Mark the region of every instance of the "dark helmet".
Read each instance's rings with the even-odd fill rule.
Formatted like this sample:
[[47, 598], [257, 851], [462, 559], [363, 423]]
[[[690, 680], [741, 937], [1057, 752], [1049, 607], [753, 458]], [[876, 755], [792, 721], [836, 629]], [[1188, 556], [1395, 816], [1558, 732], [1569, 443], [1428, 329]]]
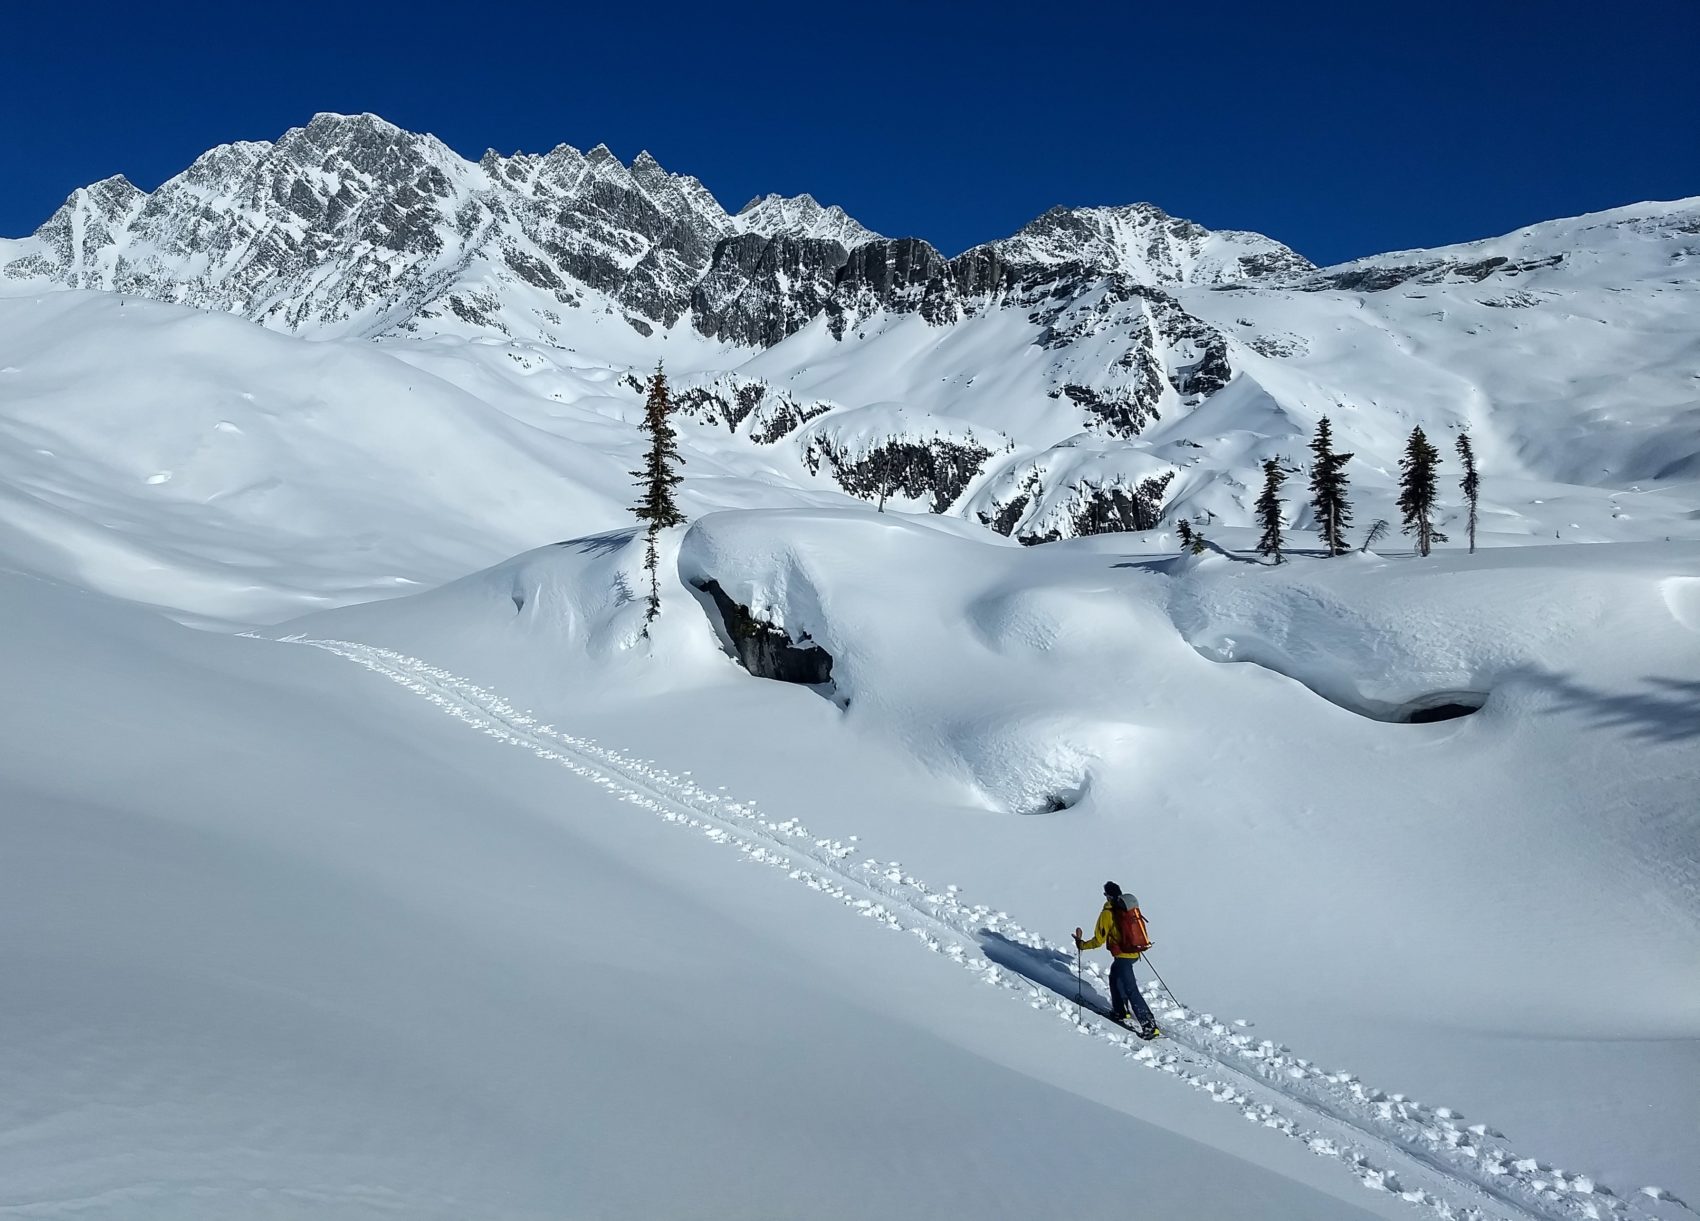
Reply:
[[1119, 897], [1122, 893], [1120, 886], [1115, 881], [1107, 881], [1103, 887], [1103, 893], [1108, 898]]

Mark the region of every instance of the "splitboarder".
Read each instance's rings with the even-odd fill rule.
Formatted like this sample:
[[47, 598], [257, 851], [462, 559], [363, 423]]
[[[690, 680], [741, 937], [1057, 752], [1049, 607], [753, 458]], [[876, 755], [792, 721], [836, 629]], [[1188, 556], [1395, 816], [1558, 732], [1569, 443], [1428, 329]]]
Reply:
[[1081, 928], [1075, 928], [1074, 939], [1078, 950], [1094, 949], [1106, 944], [1113, 957], [1110, 979], [1112, 1017], [1125, 1025], [1131, 1016], [1140, 1023], [1137, 1032], [1142, 1039], [1153, 1039], [1160, 1033], [1134, 979], [1133, 964], [1150, 945], [1136, 897], [1124, 895], [1117, 883], [1111, 881], [1104, 884], [1105, 903], [1096, 923], [1093, 939], [1083, 941]]

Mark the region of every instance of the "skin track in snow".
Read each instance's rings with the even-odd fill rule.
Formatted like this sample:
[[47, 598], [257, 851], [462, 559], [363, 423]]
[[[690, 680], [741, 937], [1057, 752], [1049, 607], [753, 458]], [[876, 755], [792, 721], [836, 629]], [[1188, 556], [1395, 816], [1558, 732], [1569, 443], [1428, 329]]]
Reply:
[[[1228, 1022], [1167, 1003], [1161, 1020], [1178, 1051], [1139, 1047], [1135, 1035], [1103, 1029], [1085, 1031], [1124, 1050], [1130, 1062], [1178, 1076], [1215, 1100], [1236, 1107], [1247, 1119], [1344, 1165], [1367, 1188], [1392, 1194], [1448, 1221], [1601, 1221], [1648, 1221], [1659, 1214], [1585, 1176], [1510, 1151], [1491, 1125], [1467, 1122], [1456, 1112], [1367, 1086], [1350, 1073], [1324, 1070], [1275, 1042], [1245, 1034], [1249, 1022]], [[1039, 970], [1011, 971], [986, 954], [984, 938], [995, 937], [1029, 962], [1068, 961], [1063, 951], [1019, 927], [1006, 913], [962, 901], [954, 886], [939, 890], [839, 839], [817, 836], [795, 818], [776, 818], [658, 767], [541, 724], [492, 693], [418, 659], [358, 642], [296, 638], [286, 640], [336, 653], [411, 690], [471, 727], [559, 764], [626, 802], [740, 852], [941, 955], [1001, 990], [1025, 996], [1031, 1006], [1073, 1023], [1073, 1005], [1051, 984], [1037, 986], [1027, 977]]]

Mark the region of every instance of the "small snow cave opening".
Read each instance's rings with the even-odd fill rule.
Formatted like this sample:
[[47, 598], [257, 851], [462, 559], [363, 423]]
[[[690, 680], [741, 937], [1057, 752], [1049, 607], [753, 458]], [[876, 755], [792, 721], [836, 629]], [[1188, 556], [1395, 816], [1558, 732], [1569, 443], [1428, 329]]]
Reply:
[[1060, 813], [1075, 808], [1087, 797], [1091, 784], [1091, 776], [1082, 770], [1077, 776], [1056, 775], [1048, 786], [1030, 791], [1006, 807], [1010, 812], [1026, 816], [1033, 816]]
[[1426, 724], [1462, 718], [1480, 711], [1487, 701], [1487, 692], [1455, 691], [1432, 694], [1400, 706], [1387, 720], [1409, 724]]
[[1274, 661], [1268, 656], [1248, 655], [1246, 650], [1230, 641], [1225, 645], [1193, 645], [1202, 657], [1217, 663], [1254, 665], [1295, 681], [1315, 695], [1345, 710], [1368, 719], [1395, 724], [1430, 724], [1467, 717], [1481, 710], [1489, 699], [1489, 691], [1457, 689], [1432, 692], [1401, 702], [1389, 702], [1365, 697], [1337, 682], [1324, 684], [1308, 676], [1296, 667]]

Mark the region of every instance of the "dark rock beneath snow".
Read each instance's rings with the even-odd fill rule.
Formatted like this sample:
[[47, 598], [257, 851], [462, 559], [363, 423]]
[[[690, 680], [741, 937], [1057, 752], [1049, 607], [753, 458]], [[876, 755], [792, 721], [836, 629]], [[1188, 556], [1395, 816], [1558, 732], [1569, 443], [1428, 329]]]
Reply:
[[1304, 291], [1339, 290], [1361, 292], [1383, 291], [1405, 284], [1434, 285], [1461, 281], [1479, 283], [1494, 275], [1514, 277], [1526, 272], [1560, 265], [1566, 256], [1561, 253], [1549, 256], [1512, 261], [1501, 255], [1468, 262], [1442, 258], [1413, 263], [1391, 264], [1374, 263], [1314, 276], [1298, 283], [1294, 286]]
[[691, 387], [674, 393], [674, 402], [684, 415], [724, 425], [733, 433], [748, 421], [747, 436], [756, 444], [772, 444], [791, 434], [804, 423], [830, 410], [833, 403], [797, 400], [787, 389], [772, 386], [763, 380], [728, 376], [702, 387]]
[[1037, 475], [1031, 476], [1013, 498], [977, 515], [981, 523], [1028, 546], [1074, 537], [1155, 529], [1162, 518], [1165, 494], [1175, 475], [1173, 470], [1144, 478], [1130, 487], [1120, 483], [1080, 484], [1073, 489], [1074, 499], [1064, 520], [1043, 529], [1021, 528], [1021, 522], [1043, 486]]
[[802, 455], [812, 473], [825, 465], [839, 486], [852, 495], [876, 501], [884, 497], [929, 498], [932, 512], [944, 514], [981, 472], [991, 452], [976, 443], [936, 438], [924, 440], [894, 437], [856, 458], [842, 452], [826, 437], [816, 437]]
[[737, 660], [752, 676], [802, 685], [816, 686], [831, 682], [833, 657], [804, 633], [800, 641], [793, 641], [786, 631], [755, 618], [748, 609], [730, 598], [716, 580], [709, 579], [692, 583], [710, 597], [720, 618], [722, 627]]
[[[1154, 394], [1148, 390], [1155, 378], [1146, 378], [1118, 394], [1106, 393], [1077, 383], [1065, 383], [1060, 392], [1091, 414], [1091, 424], [1115, 435], [1131, 439], [1139, 434], [1151, 419], [1160, 418], [1154, 402], [1161, 392]], [[1136, 359], [1154, 364], [1148, 349], [1135, 349], [1129, 356], [1137, 354]], [[1161, 376], [1160, 370], [1152, 369], [1157, 378]]]

